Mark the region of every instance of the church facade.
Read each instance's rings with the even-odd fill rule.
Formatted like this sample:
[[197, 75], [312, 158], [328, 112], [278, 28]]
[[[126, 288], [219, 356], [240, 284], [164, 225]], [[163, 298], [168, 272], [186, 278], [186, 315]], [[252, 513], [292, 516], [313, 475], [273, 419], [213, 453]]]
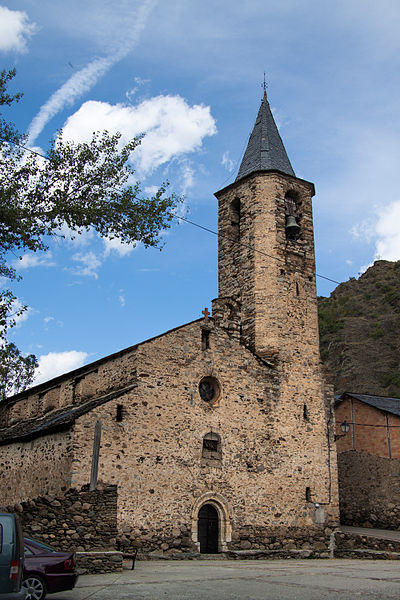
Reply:
[[212, 301], [212, 314], [205, 309], [201, 318], [33, 388], [5, 401], [0, 408], [0, 506], [4, 506], [45, 495], [57, 494], [98, 481], [118, 486], [118, 534], [124, 545], [140, 547], [142, 551], [215, 553], [238, 549], [249, 551], [277, 547], [283, 539], [290, 548], [316, 548], [321, 556], [328, 551], [330, 530], [338, 523], [337, 465], [333, 429], [333, 390], [324, 383], [319, 353], [312, 210], [314, 185], [295, 176], [264, 94], [261, 106], [236, 181], [216, 193], [219, 205], [219, 297]]

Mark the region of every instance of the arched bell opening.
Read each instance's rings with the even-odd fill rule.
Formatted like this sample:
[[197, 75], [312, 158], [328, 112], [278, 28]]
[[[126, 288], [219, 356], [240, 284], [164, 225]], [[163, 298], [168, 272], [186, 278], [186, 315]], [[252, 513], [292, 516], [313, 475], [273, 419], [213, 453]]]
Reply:
[[298, 208], [299, 201], [297, 192], [290, 190], [285, 194], [285, 230], [286, 238], [293, 241], [297, 240], [301, 233], [300, 221], [299, 217]]

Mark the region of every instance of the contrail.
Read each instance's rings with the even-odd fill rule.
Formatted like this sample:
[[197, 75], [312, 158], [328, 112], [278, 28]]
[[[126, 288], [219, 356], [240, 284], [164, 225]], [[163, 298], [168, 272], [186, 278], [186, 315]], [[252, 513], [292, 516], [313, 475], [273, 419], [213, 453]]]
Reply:
[[70, 77], [49, 99], [41, 108], [30, 124], [28, 131], [28, 141], [29, 145], [33, 145], [35, 141], [49, 121], [66, 106], [73, 104], [78, 97], [88, 92], [109, 69], [123, 58], [137, 45], [148, 18], [157, 1], [158, 0], [146, 0], [140, 8], [132, 30], [129, 42], [117, 51], [103, 58], [97, 58], [92, 61], [85, 67]]

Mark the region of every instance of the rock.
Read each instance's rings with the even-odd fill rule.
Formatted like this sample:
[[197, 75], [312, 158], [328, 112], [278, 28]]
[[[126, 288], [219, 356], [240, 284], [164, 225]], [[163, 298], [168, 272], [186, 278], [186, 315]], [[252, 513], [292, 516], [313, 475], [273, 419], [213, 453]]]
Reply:
[[84, 519], [82, 516], [78, 515], [74, 515], [73, 517], [73, 521], [76, 523], [81, 523], [85, 520]]

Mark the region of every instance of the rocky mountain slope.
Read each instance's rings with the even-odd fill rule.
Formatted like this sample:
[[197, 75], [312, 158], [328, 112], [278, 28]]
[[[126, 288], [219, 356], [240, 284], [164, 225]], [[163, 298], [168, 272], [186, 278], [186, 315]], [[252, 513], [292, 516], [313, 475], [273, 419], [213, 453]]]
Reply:
[[345, 391], [385, 396], [400, 397], [400, 262], [377, 261], [357, 280], [353, 278], [339, 285], [329, 298], [318, 297], [321, 356], [325, 366], [329, 381], [334, 384], [336, 394]]

